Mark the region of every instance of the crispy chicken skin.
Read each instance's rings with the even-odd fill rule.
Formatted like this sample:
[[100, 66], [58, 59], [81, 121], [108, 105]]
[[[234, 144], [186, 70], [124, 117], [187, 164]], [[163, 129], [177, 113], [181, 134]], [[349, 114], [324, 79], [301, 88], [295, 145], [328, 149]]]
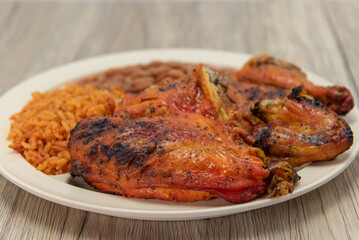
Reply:
[[253, 134], [256, 140], [254, 146], [258, 147], [265, 151], [267, 158], [271, 161], [287, 161], [293, 166], [299, 166], [309, 162], [316, 161], [330, 160], [349, 149], [353, 142], [353, 134], [347, 122], [330, 109], [319, 102], [300, 95], [301, 87], [297, 87], [287, 98], [268, 100], [263, 100], [256, 103], [252, 110], [253, 114], [262, 120], [264, 124], [258, 125]]
[[229, 99], [234, 103], [232, 106], [234, 110], [233, 114], [237, 122], [247, 130], [248, 132], [253, 133], [257, 126], [264, 123], [263, 121], [252, 113], [251, 108], [257, 102], [261, 100], [268, 99], [276, 99], [286, 97], [290, 92], [290, 90], [282, 89], [267, 85], [261, 84], [242, 82], [230, 82], [228, 87], [226, 93]]
[[264, 161], [265, 156], [260, 149], [251, 147], [244, 143], [241, 137], [241, 130], [228, 126], [222, 122], [204, 117], [198, 114], [184, 113], [164, 117], [129, 119], [96, 117], [84, 119], [72, 130], [68, 146], [72, 160], [71, 174], [75, 176], [82, 176], [86, 182], [101, 191], [118, 194], [125, 196], [143, 198], [155, 198], [164, 200], [185, 201], [205, 200], [214, 197], [220, 197], [231, 202], [245, 202], [259, 197], [267, 190], [270, 172], [265, 166]]
[[284, 89], [291, 89], [300, 86], [309, 94], [340, 115], [344, 115], [352, 109], [354, 105], [353, 97], [348, 89], [344, 87], [338, 86], [323, 87], [315, 85], [308, 80], [306, 76], [298, 67], [291, 63], [263, 54], [250, 59], [243, 67], [243, 68], [235, 73], [238, 81], [246, 81], [252, 83], [256, 83], [265, 84]]
[[128, 94], [124, 100], [119, 104], [116, 110], [116, 115], [120, 117], [126, 117], [135, 118], [153, 116], [168, 116], [174, 113], [179, 113], [183, 112], [190, 113], [196, 113], [209, 118], [225, 121], [229, 119], [230, 112], [228, 99], [223, 92], [223, 82], [219, 81], [218, 74], [213, 72], [201, 64], [197, 64], [189, 73], [186, 77], [179, 80], [168, 82], [163, 82], [158, 85], [155, 85], [137, 94]]
[[285, 97], [291, 93], [291, 90], [279, 88], [272, 86], [263, 84], [243, 82], [230, 82], [227, 92], [228, 96], [232, 99], [237, 103], [246, 102], [250, 101], [257, 102], [264, 99], [274, 99], [281, 98]]

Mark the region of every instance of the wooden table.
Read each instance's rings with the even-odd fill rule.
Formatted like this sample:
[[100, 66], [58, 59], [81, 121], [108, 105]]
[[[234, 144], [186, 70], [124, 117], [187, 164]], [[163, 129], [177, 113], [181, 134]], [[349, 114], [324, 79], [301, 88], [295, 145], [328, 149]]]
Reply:
[[[0, 94], [32, 75], [59, 65], [87, 57], [133, 49], [175, 47], [209, 48], [255, 54], [266, 52], [289, 60], [336, 83], [348, 86], [354, 95], [358, 97], [359, 71], [359, 3], [355, 2], [263, 2], [192, 3], [116, 3], [112, 2], [102, 3], [48, 3], [6, 2], [0, 3]], [[357, 158], [342, 174], [318, 189], [298, 198], [273, 206], [230, 216], [203, 220], [165, 222], [145, 221], [117, 218], [69, 208], [39, 198], [22, 190], [0, 176], [0, 239], [18, 239], [22, 238], [45, 239], [95, 239], [99, 238], [138, 239], [321, 239], [359, 239], [359, 163]]]

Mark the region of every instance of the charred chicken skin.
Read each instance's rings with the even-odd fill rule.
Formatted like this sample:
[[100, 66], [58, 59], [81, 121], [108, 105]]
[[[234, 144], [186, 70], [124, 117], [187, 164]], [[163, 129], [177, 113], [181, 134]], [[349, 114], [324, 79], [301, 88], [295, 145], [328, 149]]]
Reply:
[[267, 156], [270, 161], [287, 161], [293, 166], [299, 166], [309, 162], [328, 160], [332, 159], [350, 148], [353, 142], [353, 134], [347, 122], [330, 109], [319, 102], [300, 95], [301, 87], [298, 87], [286, 98], [272, 100], [263, 100], [256, 103], [252, 109], [253, 114], [262, 120], [265, 124], [259, 124], [253, 133], [256, 140], [254, 146], [258, 147], [265, 151]]
[[266, 99], [276, 99], [286, 97], [291, 92], [288, 90], [282, 89], [267, 85], [253, 83], [241, 82], [230, 82], [226, 93], [229, 98], [234, 104], [232, 105], [235, 120], [249, 132], [253, 133], [256, 128], [260, 125], [264, 123], [261, 119], [254, 115], [251, 109], [251, 106], [260, 101]]
[[164, 200], [185, 201], [205, 200], [215, 197], [221, 197], [230, 202], [245, 202], [256, 198], [266, 192], [269, 182], [270, 170], [265, 167], [264, 160], [264, 153], [258, 148], [251, 147], [243, 143], [240, 130], [230, 127], [219, 121], [210, 119], [197, 114], [175, 114], [167, 117], [131, 119], [109, 118], [88, 118], [80, 121], [72, 131], [68, 146], [72, 160], [71, 174], [75, 176], [82, 176], [86, 182], [101, 191], [139, 198], [155, 198]]
[[323, 87], [315, 85], [308, 80], [306, 76], [298, 67], [291, 63], [263, 54], [250, 59], [243, 67], [243, 68], [235, 73], [238, 81], [246, 81], [252, 83], [256, 83], [270, 85], [278, 88], [287, 89], [291, 89], [300, 86], [309, 94], [340, 115], [344, 115], [352, 109], [354, 105], [353, 97], [348, 89], [344, 87], [338, 86]]

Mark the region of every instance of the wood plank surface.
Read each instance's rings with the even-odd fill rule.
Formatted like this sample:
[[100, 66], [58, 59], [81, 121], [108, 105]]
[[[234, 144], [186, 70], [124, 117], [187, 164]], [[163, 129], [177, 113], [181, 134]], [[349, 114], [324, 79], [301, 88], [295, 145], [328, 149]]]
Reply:
[[[326, 2], [301, 2], [274, 1], [242, 2], [145, 2], [79, 2], [75, 3], [67, 2], [0, 2], [0, 95], [26, 78], [53, 67], [83, 58], [127, 50], [150, 48], [181, 47], [206, 48], [241, 52], [255, 54], [267, 52], [291, 61], [335, 83], [349, 86], [357, 100], [359, 88], [359, 13], [359, 2], [350, 1]], [[333, 180], [316, 190], [295, 199], [273, 206], [225, 217], [190, 221], [146, 221], [117, 218], [70, 208], [46, 201], [22, 190], [0, 176], [0, 239], [215, 239], [359, 239], [359, 166], [358, 157], [345, 171]]]

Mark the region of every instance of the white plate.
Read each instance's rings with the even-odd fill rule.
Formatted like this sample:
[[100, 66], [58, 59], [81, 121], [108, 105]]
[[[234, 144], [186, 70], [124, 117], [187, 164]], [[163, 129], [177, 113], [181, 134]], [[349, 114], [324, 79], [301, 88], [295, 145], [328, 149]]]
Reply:
[[[9, 117], [14, 113], [19, 112], [22, 108], [31, 98], [31, 92], [38, 91], [44, 91], [58, 87], [69, 81], [110, 68], [142, 63], [147, 63], [153, 60], [174, 60], [186, 62], [201, 62], [214, 65], [240, 68], [250, 56], [243, 54], [210, 50], [188, 49], [162, 49], [160, 50], [144, 50], [114, 54], [88, 59], [58, 67], [35, 76], [23, 82], [7, 92], [0, 99], [0, 172], [6, 178], [23, 189], [45, 199], [74, 208], [115, 216], [138, 219], [157, 220], [173, 220], [196, 219], [223, 216], [242, 212], [272, 205], [297, 197], [317, 188], [332, 179], [344, 170], [354, 159], [358, 151], [359, 146], [358, 142], [359, 114], [356, 108], [352, 110], [350, 114], [345, 117], [354, 132], [354, 144], [348, 151], [331, 161], [311, 164], [298, 172], [302, 178], [293, 193], [285, 196], [274, 198], [265, 197], [243, 204], [232, 204], [220, 199], [215, 199], [207, 201], [199, 201], [191, 203], [181, 203], [156, 200], [150, 200], [127, 198], [93, 191], [85, 185], [77, 180], [73, 181], [69, 174], [57, 176], [48, 176], [36, 170], [17, 153], [8, 148], [9, 143], [6, 139], [10, 124]], [[313, 74], [308, 73], [308, 78], [319, 85], [331, 85], [327, 81]]]

